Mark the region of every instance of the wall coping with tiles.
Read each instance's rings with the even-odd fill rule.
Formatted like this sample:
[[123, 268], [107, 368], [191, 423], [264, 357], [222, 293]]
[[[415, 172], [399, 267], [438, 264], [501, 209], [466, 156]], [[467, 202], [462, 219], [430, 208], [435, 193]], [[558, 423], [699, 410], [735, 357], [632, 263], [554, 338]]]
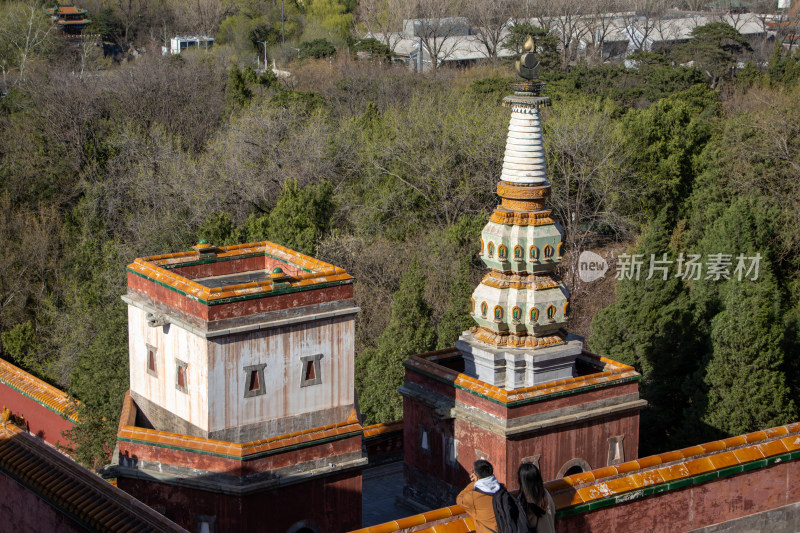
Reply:
[[4, 360], [0, 359], [0, 382], [57, 414], [64, 417], [71, 422], [78, 423], [79, 418], [75, 409], [81, 404], [75, 400], [71, 400], [68, 394], [32, 375]]
[[529, 387], [507, 390], [450, 369], [437, 362], [460, 357], [460, 352], [455, 348], [440, 350], [411, 356], [402, 363], [406, 368], [429, 376], [439, 381], [444, 382], [507, 407], [512, 407], [521, 404], [544, 400], [558, 396], [572, 394], [590, 389], [640, 380], [641, 376], [633, 367], [584, 351], [578, 356], [578, 360], [598, 369], [597, 373], [545, 383]]
[[[780, 463], [800, 459], [800, 422], [715, 441], [594, 470], [545, 483], [556, 504], [558, 519], [632, 501], [637, 499], [771, 466]], [[361, 529], [354, 533], [385, 533], [414, 531], [433, 533], [463, 533], [474, 531], [474, 524], [461, 507], [456, 505]], [[416, 528], [428, 524], [429, 528]]]
[[245, 461], [267, 455], [363, 434], [354, 409], [346, 420], [338, 423], [239, 444], [232, 442], [216, 440], [137, 427], [135, 423], [137, 408], [128, 391], [125, 396], [116, 438], [121, 441], [133, 442], [150, 446], [175, 449], [190, 452]]
[[403, 431], [403, 419], [386, 423], [379, 423], [363, 427], [365, 439], [374, 438], [389, 434], [395, 433]]
[[[270, 242], [261, 242], [216, 248], [217, 252], [211, 256], [201, 256], [197, 251], [189, 251], [138, 258], [127, 266], [127, 271], [207, 305], [227, 303], [234, 299], [271, 296], [289, 292], [349, 283], [353, 283], [353, 278], [343, 269]], [[235, 260], [258, 256], [269, 257], [289, 265], [304, 273], [293, 276], [212, 288], [207, 287], [175, 271], [173, 269], [208, 263]]]

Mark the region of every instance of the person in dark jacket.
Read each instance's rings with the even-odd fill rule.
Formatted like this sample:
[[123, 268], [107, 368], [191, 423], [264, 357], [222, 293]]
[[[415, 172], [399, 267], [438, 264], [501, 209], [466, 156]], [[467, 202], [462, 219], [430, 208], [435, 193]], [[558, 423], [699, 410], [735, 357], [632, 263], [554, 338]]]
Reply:
[[555, 505], [553, 499], [544, 487], [541, 474], [537, 466], [531, 463], [523, 463], [518, 470], [518, 477], [520, 488], [518, 496], [520, 504], [527, 517], [530, 528], [537, 533], [555, 533], [554, 521], [555, 515]]

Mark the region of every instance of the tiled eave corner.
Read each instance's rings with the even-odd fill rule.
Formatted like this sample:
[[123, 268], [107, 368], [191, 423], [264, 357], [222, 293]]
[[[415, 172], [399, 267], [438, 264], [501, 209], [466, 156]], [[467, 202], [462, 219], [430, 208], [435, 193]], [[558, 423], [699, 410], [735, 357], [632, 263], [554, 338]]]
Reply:
[[240, 444], [236, 443], [142, 428], [135, 426], [136, 408], [128, 391], [125, 397], [116, 439], [121, 441], [134, 443], [244, 461], [355, 436], [362, 435], [363, 431], [354, 410], [346, 421], [337, 423]]
[[[557, 507], [557, 519], [583, 513], [661, 493], [711, 481], [789, 461], [800, 460], [800, 422], [672, 451], [547, 482], [545, 486], [552, 495]], [[455, 505], [361, 529], [353, 533], [390, 533], [409, 531], [411, 527], [417, 533], [466, 533], [475, 531], [474, 523], [460, 506]], [[415, 527], [428, 524], [428, 528]]]
[[602, 387], [640, 380], [641, 376], [633, 367], [584, 351], [577, 359], [598, 369], [597, 373], [550, 382], [530, 387], [508, 390], [492, 385], [469, 376], [452, 370], [437, 362], [460, 357], [458, 350], [453, 348], [411, 356], [403, 364], [407, 368], [476, 395], [506, 406], [511, 407]]
[[78, 423], [78, 418], [75, 408], [79, 404], [71, 401], [69, 396], [64, 392], [4, 360], [0, 359], [0, 382], [13, 389], [50, 410], [74, 423]]
[[[345, 270], [273, 243], [263, 242], [224, 247], [212, 257], [201, 258], [196, 252], [183, 252], [139, 258], [127, 266], [127, 271], [198, 301], [206, 305], [222, 304], [249, 298], [269, 296], [298, 291], [352, 283], [353, 279]], [[306, 272], [285, 280], [268, 280], [211, 288], [187, 278], [172, 270], [178, 267], [183, 267], [212, 262], [240, 259], [254, 256], [267, 256], [296, 267]]]

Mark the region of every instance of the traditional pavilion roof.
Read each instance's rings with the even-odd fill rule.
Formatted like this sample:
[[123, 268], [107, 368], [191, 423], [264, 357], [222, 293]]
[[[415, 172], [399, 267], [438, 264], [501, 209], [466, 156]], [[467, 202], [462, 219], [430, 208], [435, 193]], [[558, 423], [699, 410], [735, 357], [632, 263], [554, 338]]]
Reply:
[[185, 530], [134, 498], [12, 424], [0, 424], [0, 475], [6, 475], [47, 502], [58, 511], [85, 527], [88, 531], [113, 532], [184, 532]]
[[243, 299], [273, 296], [286, 293], [353, 283], [353, 278], [343, 269], [267, 241], [216, 248], [205, 243], [195, 246], [196, 250], [138, 258], [126, 268], [128, 272], [206, 305], [224, 304]]
[[[667, 491], [675, 490], [783, 462], [800, 459], [800, 422], [764, 430], [634, 460], [547, 482], [545, 486], [556, 504], [558, 518], [586, 512]], [[390, 533], [413, 530], [417, 533], [466, 533], [475, 531], [474, 522], [460, 506], [455, 505], [361, 529], [353, 533]]]
[[0, 382], [58, 414], [64, 416], [73, 423], [77, 423], [78, 419], [74, 404], [66, 393], [26, 372], [6, 361], [0, 359]]

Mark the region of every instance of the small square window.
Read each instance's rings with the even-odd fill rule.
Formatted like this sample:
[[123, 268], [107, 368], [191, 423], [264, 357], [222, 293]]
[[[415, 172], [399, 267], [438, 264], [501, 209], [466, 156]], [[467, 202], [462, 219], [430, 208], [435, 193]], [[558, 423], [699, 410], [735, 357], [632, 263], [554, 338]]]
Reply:
[[267, 364], [260, 364], [258, 365], [245, 366], [243, 370], [246, 374], [245, 379], [245, 386], [244, 397], [246, 398], [263, 395], [266, 391], [264, 379], [264, 369]]
[[176, 368], [176, 389], [184, 393], [188, 393], [188, 364], [175, 358]]
[[147, 357], [146, 367], [147, 373], [155, 377], [158, 377], [157, 367], [158, 369], [157, 348], [147, 343], [146, 347]]
[[303, 356], [300, 358], [302, 363], [301, 373], [301, 387], [305, 387], [320, 384], [322, 383], [320, 361], [324, 354], [316, 354], [309, 356]]

